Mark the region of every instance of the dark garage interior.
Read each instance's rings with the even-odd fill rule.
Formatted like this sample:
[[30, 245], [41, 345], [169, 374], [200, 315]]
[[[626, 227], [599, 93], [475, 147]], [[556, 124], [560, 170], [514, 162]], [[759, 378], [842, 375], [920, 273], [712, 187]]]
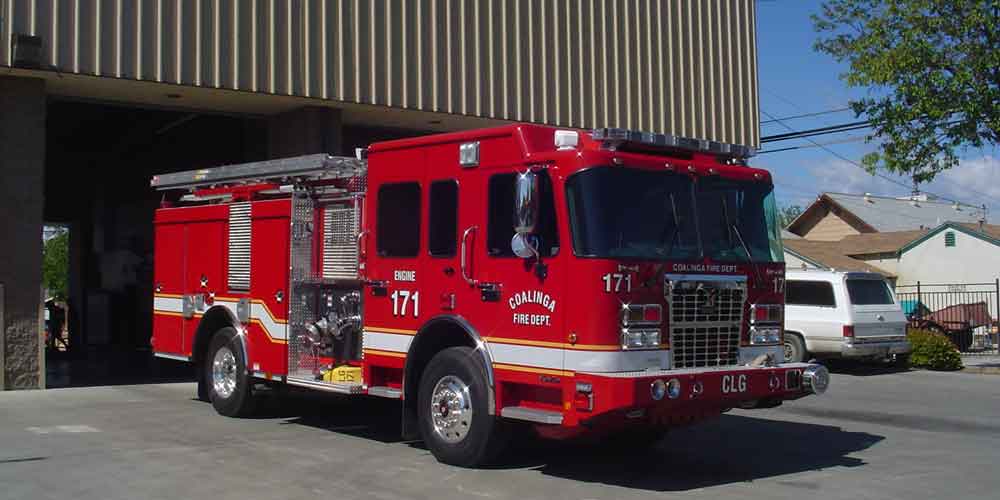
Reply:
[[69, 332], [65, 350], [46, 351], [46, 387], [57, 387], [185, 380], [193, 373], [187, 364], [153, 357], [150, 348], [153, 256], [152, 225], [153, 212], [160, 202], [159, 195], [148, 187], [153, 174], [287, 156], [297, 149], [312, 154], [318, 146], [333, 154], [352, 150], [375, 140], [412, 136], [421, 133], [407, 130], [345, 126], [321, 127], [320, 134], [337, 135], [316, 142], [295, 137], [297, 116], [230, 115], [161, 108], [145, 108], [52, 98], [46, 118], [45, 224], [69, 228], [69, 287], [66, 323]]

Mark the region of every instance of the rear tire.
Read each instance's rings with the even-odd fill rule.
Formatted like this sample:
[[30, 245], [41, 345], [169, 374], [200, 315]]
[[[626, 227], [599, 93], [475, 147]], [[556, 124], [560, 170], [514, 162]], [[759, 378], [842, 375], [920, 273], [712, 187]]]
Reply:
[[417, 410], [420, 432], [427, 447], [439, 462], [462, 467], [472, 467], [485, 464], [498, 455], [507, 441], [504, 422], [487, 412], [489, 392], [484, 368], [470, 347], [453, 347], [441, 351], [432, 358], [420, 378]]
[[209, 399], [218, 413], [226, 416], [235, 417], [248, 416], [254, 411], [255, 399], [252, 393], [252, 386], [240, 342], [233, 327], [226, 327], [216, 332], [210, 342], [202, 364], [202, 375]]
[[795, 363], [802, 362], [806, 359], [807, 353], [803, 340], [796, 335], [786, 333], [784, 336], [784, 350], [786, 362], [791, 362]]

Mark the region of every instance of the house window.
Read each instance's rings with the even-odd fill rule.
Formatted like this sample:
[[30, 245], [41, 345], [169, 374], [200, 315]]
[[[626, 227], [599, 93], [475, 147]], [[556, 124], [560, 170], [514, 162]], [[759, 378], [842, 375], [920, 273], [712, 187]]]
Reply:
[[944, 242], [945, 240], [945, 247], [955, 247], [956, 243], [955, 237], [955, 233], [952, 231], [948, 231], [945, 234]]
[[404, 183], [400, 184], [388, 184], [381, 187], [378, 193], [378, 204], [376, 210], [376, 244], [378, 255], [385, 257], [416, 257], [418, 253], [420, 244], [420, 186], [416, 183]]

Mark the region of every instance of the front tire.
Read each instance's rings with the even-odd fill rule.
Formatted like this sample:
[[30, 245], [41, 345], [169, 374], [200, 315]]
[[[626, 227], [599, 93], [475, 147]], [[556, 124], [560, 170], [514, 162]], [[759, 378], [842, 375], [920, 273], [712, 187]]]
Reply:
[[427, 447], [439, 462], [464, 467], [472, 467], [484, 464], [496, 456], [506, 442], [503, 422], [488, 413], [488, 385], [482, 364], [469, 347], [451, 347], [440, 352], [432, 358], [421, 376], [418, 393], [418, 417], [421, 434]]
[[250, 378], [247, 372], [246, 363], [235, 329], [228, 327], [220, 330], [213, 335], [203, 361], [203, 376], [209, 399], [218, 413], [229, 417], [240, 417], [250, 415], [255, 407]]
[[801, 338], [796, 335], [790, 334], [784, 334], [784, 350], [786, 362], [790, 362], [794, 363], [803, 362], [806, 357], [807, 352], [804, 343]]

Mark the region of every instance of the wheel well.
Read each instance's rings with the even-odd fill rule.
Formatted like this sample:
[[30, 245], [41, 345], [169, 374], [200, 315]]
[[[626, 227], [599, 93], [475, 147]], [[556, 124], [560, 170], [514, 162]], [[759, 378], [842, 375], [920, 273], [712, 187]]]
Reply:
[[235, 327], [236, 324], [231, 312], [223, 306], [214, 306], [205, 313], [199, 323], [192, 346], [192, 360], [196, 366], [200, 364], [208, 347], [214, 333], [225, 327]]
[[445, 315], [432, 318], [418, 331], [408, 350], [404, 367], [403, 380], [403, 397], [402, 434], [405, 439], [418, 439], [420, 435], [418, 430], [417, 401], [421, 375], [431, 359], [439, 352], [450, 347], [469, 347], [475, 349], [483, 357], [484, 367], [489, 385], [488, 391], [489, 414], [494, 412], [492, 364], [489, 354], [476, 331], [460, 316]]
[[430, 321], [418, 332], [411, 345], [407, 354], [404, 372], [404, 404], [409, 407], [415, 407], [420, 378], [429, 361], [439, 352], [447, 348], [464, 346], [472, 348], [476, 347], [475, 341], [471, 333], [458, 322], [447, 318], [435, 319]]

